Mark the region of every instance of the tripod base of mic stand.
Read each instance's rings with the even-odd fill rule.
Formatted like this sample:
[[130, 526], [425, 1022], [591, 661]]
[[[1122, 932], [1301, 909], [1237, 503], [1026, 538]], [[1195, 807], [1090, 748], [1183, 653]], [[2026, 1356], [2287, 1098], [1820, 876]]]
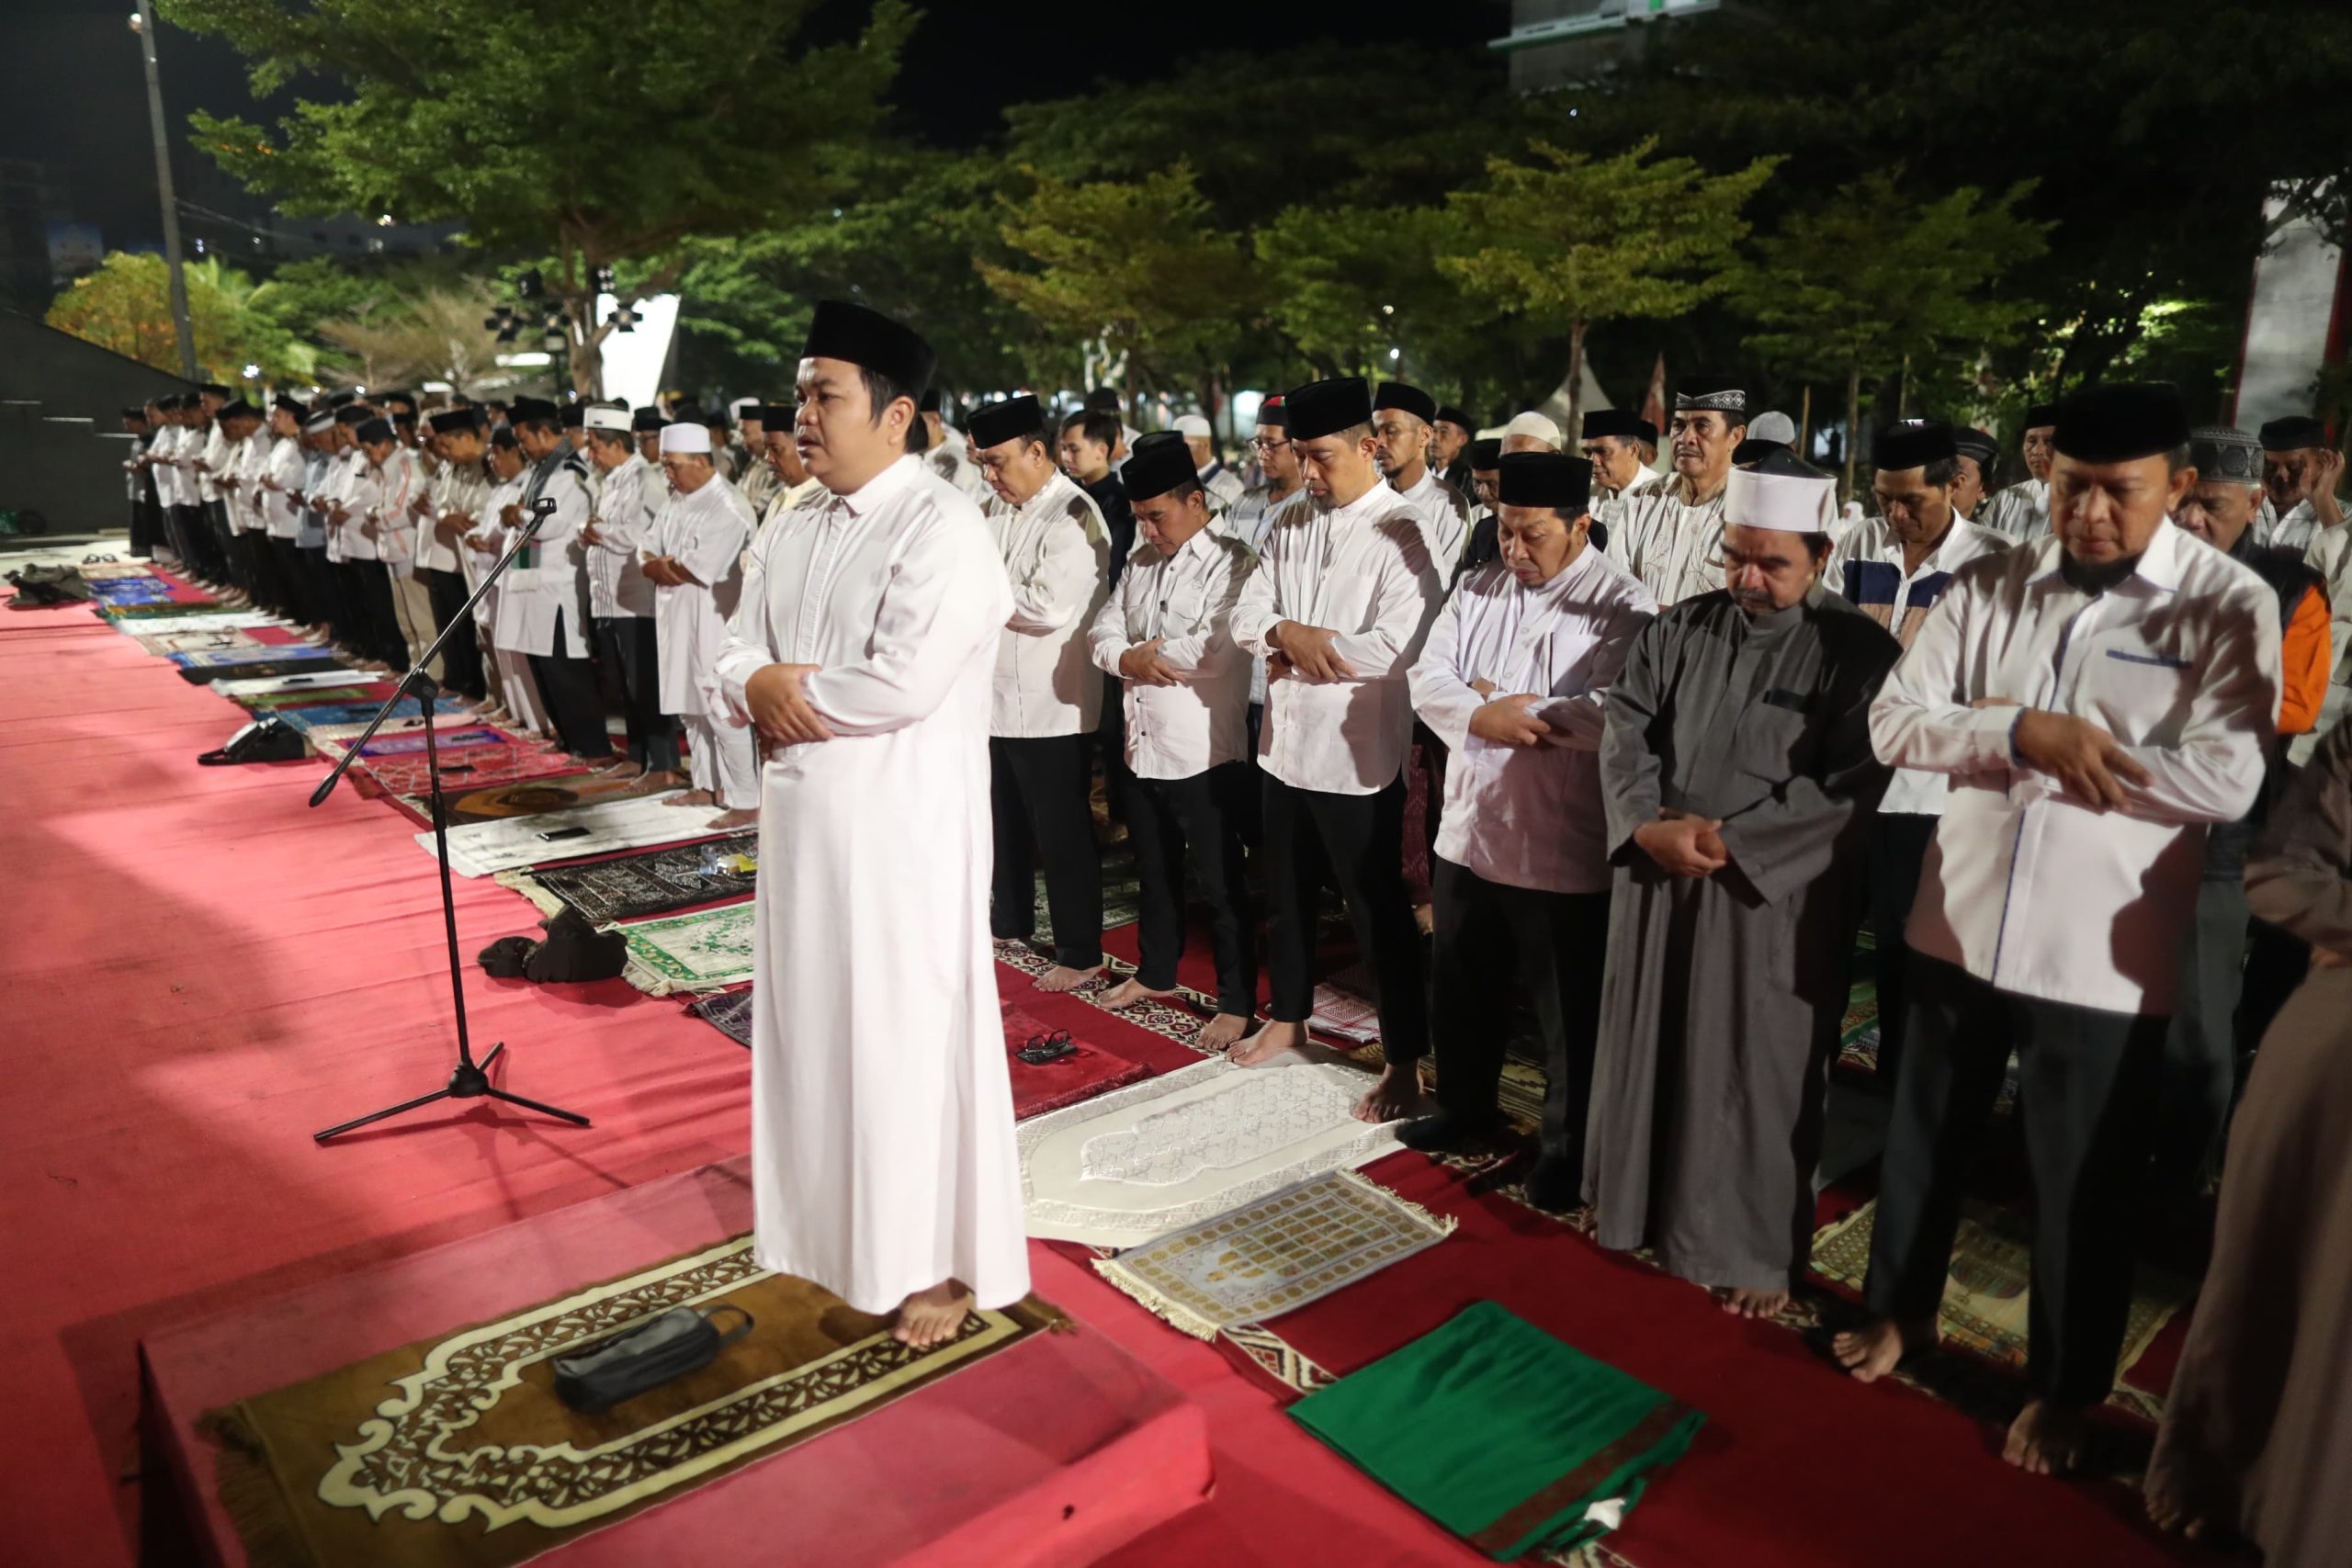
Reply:
[[322, 1143], [341, 1134], [446, 1100], [489, 1098], [531, 1110], [584, 1127], [593, 1125], [587, 1117], [503, 1090], [490, 1084], [487, 1070], [505, 1048], [500, 1042], [479, 1063], [462, 1058], [445, 1088], [316, 1133], [313, 1140]]

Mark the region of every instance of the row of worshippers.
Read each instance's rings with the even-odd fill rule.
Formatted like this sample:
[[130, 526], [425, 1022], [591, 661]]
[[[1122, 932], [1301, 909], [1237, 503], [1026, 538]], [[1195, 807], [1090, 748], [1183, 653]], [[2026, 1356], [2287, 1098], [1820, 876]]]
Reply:
[[[1670, 478], [1596, 500], [1598, 463], [1540, 450], [1493, 455], [1495, 558], [1448, 581], [1432, 516], [1396, 482], [1392, 425], [1404, 391], [1348, 380], [1297, 389], [1261, 418], [1259, 450], [1273, 483], [1298, 472], [1289, 504], [1215, 513], [1189, 452], [1146, 437], [1120, 470], [1144, 542], [1115, 585], [1098, 513], [1053, 463], [1042, 411], [1025, 398], [981, 409], [969, 424], [1015, 606], [998, 644], [991, 728], [998, 936], [1030, 934], [1032, 856], [1043, 862], [1056, 947], [1045, 988], [1079, 985], [1102, 964], [1082, 754], [1094, 666], [1120, 679], [1143, 896], [1139, 971], [1102, 1000], [1116, 1007], [1175, 989], [1187, 878], [1208, 908], [1219, 1010], [1205, 1036], [1246, 1066], [1284, 1064], [1306, 1052], [1319, 888], [1338, 886], [1374, 977], [1387, 1067], [1360, 1114], [1391, 1120], [1417, 1108], [1419, 1062], [1435, 1049], [1439, 1107], [1402, 1131], [1414, 1147], [1464, 1149], [1492, 1138], [1512, 986], [1524, 988], [1544, 1038], [1550, 1089], [1529, 1196], [1546, 1207], [1591, 1201], [1605, 1245], [1644, 1248], [1749, 1316], [1779, 1312], [1806, 1263], [1826, 1090], [1860, 920], [1877, 922], [1886, 1076], [1896, 1100], [1868, 1298], [1879, 1318], [1839, 1349], [1860, 1376], [1878, 1376], [1931, 1333], [1969, 1160], [2017, 1048], [2037, 1192], [2031, 1404], [2010, 1436], [2010, 1457], [2035, 1469], [2064, 1466], [2113, 1375], [2145, 1192], [2200, 1172], [2229, 1104], [2228, 1021], [2246, 923], [2235, 870], [2282, 773], [2284, 737], [2312, 727], [2330, 666], [2326, 598], [2310, 570], [2251, 541], [2260, 439], [2189, 424], [2169, 389], [2095, 388], [2051, 416], [2052, 534], [2019, 543], [1957, 515], [1958, 441], [1948, 427], [1896, 427], [1877, 441], [1873, 519], [1839, 532], [1832, 481], [1781, 448], [1733, 464], [1748, 423], [1741, 389], [1710, 377], [1677, 389]], [[1451, 755], [1433, 855], [1434, 942], [1425, 968], [1400, 874], [1406, 756], [1418, 721]], [[1272, 1021], [1253, 1032], [1256, 959], [1233, 825], [1253, 792], [1262, 825]], [[1265, 678], [1254, 788], [1244, 773], [1251, 663]]]
[[[758, 795], [751, 737], [717, 720], [712, 661], [741, 580], [741, 559], [757, 522], [745, 491], [718, 475], [710, 425], [610, 404], [568, 407], [525, 397], [494, 411], [460, 405], [420, 419], [413, 398], [336, 393], [315, 407], [279, 396], [266, 413], [217, 389], [167, 399], [141, 411], [153, 433], [131, 465], [133, 485], [152, 490], [153, 531], [193, 575], [233, 604], [255, 604], [312, 631], [365, 669], [390, 673], [417, 663], [439, 642], [430, 671], [481, 715], [548, 736], [588, 768], [652, 786], [690, 783], [673, 803], [724, 807], [720, 827], [753, 820]], [[785, 443], [762, 442], [759, 492], [786, 508], [806, 493], [784, 412]], [[616, 749], [606, 724], [607, 686], [620, 698], [627, 748]], [[737, 421], [754, 434], [763, 407]], [[514, 560], [480, 593], [475, 592], [512, 551]]]

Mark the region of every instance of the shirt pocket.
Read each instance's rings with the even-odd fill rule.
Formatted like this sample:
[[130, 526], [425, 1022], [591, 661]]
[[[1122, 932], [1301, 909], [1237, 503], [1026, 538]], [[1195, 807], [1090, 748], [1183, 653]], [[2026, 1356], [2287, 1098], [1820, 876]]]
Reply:
[[2179, 649], [2129, 638], [2104, 643], [2081, 674], [2077, 710], [2129, 745], [2166, 744], [2177, 739], [2185, 727], [2201, 674], [2195, 660]]
[[1815, 749], [1813, 711], [1819, 704], [1817, 694], [1777, 688], [1766, 691], [1738, 716], [1731, 744], [1731, 761], [1738, 771], [1761, 779], [1780, 781], [1807, 771]]
[[1188, 637], [1204, 629], [1212, 611], [1210, 597], [1205, 588], [1197, 584], [1182, 584], [1171, 587], [1159, 600], [1162, 635], [1169, 637]]

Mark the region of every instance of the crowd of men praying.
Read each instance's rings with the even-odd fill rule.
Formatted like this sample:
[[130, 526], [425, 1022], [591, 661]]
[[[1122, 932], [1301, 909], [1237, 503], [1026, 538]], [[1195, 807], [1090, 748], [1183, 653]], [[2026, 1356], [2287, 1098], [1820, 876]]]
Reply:
[[[907, 446], [990, 531], [1013, 593], [992, 681], [993, 935], [1031, 941], [1041, 871], [1052, 961], [1035, 983], [1125, 1009], [1179, 993], [1188, 940], [1205, 935], [1216, 1009], [1201, 1040], [1248, 1067], [1313, 1059], [1320, 908], [1337, 892], [1372, 984], [1385, 1064], [1359, 1112], [1427, 1152], [1475, 1155], [1510, 1143], [1498, 1096], [1519, 1007], [1535, 1022], [1549, 1087], [1524, 1193], [1545, 1210], [1589, 1204], [1603, 1246], [1644, 1250], [1745, 1316], [1779, 1314], [1806, 1270], [1826, 1107], [1860, 930], [1873, 933], [1881, 1082], [1892, 1089], [1863, 1324], [1837, 1338], [1837, 1359], [1870, 1380], [1931, 1341], [1967, 1179], [2013, 1057], [2034, 1196], [2030, 1392], [2007, 1450], [2029, 1469], [2064, 1469], [2114, 1376], [2142, 1245], [2208, 1193], [2246, 1057], [2312, 961], [2312, 950], [2247, 903], [2267, 823], [2345, 709], [2352, 539], [2334, 489], [2342, 463], [2315, 419], [2198, 427], [2169, 387], [2096, 385], [2024, 416], [2018, 479], [1986, 431], [1915, 420], [1875, 432], [1858, 507], [1793, 449], [1799, 432], [1726, 374], [1679, 379], [1665, 430], [1621, 409], [1586, 412], [1575, 437], [1533, 412], [1492, 429], [1413, 385], [1331, 378], [1263, 400], [1238, 470], [1198, 415], [1145, 435], [1112, 393], [1064, 412], [1025, 394], [953, 411], [928, 392]], [[553, 513], [441, 649], [439, 680], [485, 716], [547, 733], [584, 763], [752, 819], [763, 744], [716, 670], [756, 538], [825, 495], [796, 455], [797, 407], [751, 400], [683, 420], [605, 400], [419, 403], [401, 393], [252, 405], [214, 386], [132, 411], [136, 548], [166, 548], [200, 581], [311, 629], [369, 669], [404, 670], [440, 635], [544, 502]], [[1107, 836], [1130, 844], [1140, 886], [1139, 965], [1105, 990], [1102, 858]], [[1426, 886], [1408, 884], [1410, 839], [1427, 846]]]

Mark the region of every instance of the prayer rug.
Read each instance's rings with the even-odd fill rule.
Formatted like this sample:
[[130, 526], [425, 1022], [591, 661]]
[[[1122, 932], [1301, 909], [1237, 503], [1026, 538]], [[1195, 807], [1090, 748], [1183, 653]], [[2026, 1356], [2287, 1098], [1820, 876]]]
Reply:
[[[1938, 1320], [1942, 1340], [2020, 1372], [2026, 1367], [2031, 1239], [2030, 1217], [2013, 1209], [1966, 1200], [1963, 1205]], [[2127, 1376], [2167, 1324], [2188, 1304], [2196, 1291], [2193, 1281], [2143, 1262], [2134, 1269], [2132, 1299], [2117, 1370], [2118, 1386], [2109, 1402], [2144, 1415], [2157, 1396], [2131, 1385]], [[1860, 1292], [1867, 1278], [1876, 1200], [1816, 1233], [1810, 1259], [1814, 1271], [1831, 1283]]]
[[[637, 780], [616, 780], [586, 772], [473, 790], [447, 803], [451, 824], [481, 823], [525, 816], [566, 812], [579, 807], [632, 799], [641, 795], [641, 786]], [[430, 822], [426, 802], [419, 797], [402, 797], [400, 804], [421, 821]]]
[[132, 636], [155, 635], [190, 631], [200, 632], [231, 628], [248, 629], [278, 626], [275, 617], [265, 611], [176, 606], [134, 615], [108, 605], [100, 611], [119, 630]]
[[[421, 1341], [211, 1413], [205, 1426], [220, 1443], [219, 1493], [258, 1568], [506, 1568], [852, 1420], [1059, 1323], [1061, 1314], [1035, 1297], [1004, 1311], [973, 1311], [953, 1339], [919, 1352], [894, 1340], [884, 1319], [858, 1313], [814, 1283], [759, 1269], [746, 1235], [478, 1326]], [[708, 1366], [592, 1417], [571, 1411], [553, 1395], [552, 1359], [677, 1306], [740, 1308], [754, 1326]]]
[[111, 603], [102, 599], [96, 602], [101, 605], [100, 613], [109, 620], [140, 621], [149, 617], [175, 618], [226, 612], [228, 607], [201, 603], [192, 604], [165, 597], [139, 603]]
[[[391, 693], [388, 682], [382, 695], [369, 699], [370, 684], [358, 684], [239, 695], [232, 698], [238, 705], [255, 712], [283, 713], [322, 704], [356, 707], [364, 723]], [[216, 682], [212, 692], [220, 694], [220, 684]]]
[[146, 652], [161, 655], [258, 648], [262, 645], [245, 628], [223, 627], [216, 630], [134, 634], [134, 638]]
[[501, 874], [499, 881], [521, 893], [544, 913], [553, 914], [567, 905], [598, 925], [665, 914], [686, 908], [749, 896], [756, 886], [757, 832], [750, 830], [692, 845], [664, 847], [588, 863]]
[[232, 668], [237, 666], [267, 664], [290, 660], [313, 660], [333, 658], [331, 651], [317, 645], [298, 643], [272, 648], [256, 645], [182, 650], [167, 655], [173, 663], [184, 670]]
[[1620, 1527], [1651, 1483], [1687, 1451], [1705, 1416], [1555, 1338], [1493, 1301], [1480, 1301], [1419, 1339], [1298, 1401], [1288, 1412], [1299, 1424], [1414, 1506], [1497, 1561], [1572, 1550]]
[[[361, 752], [368, 759], [423, 754], [427, 748], [420, 714], [390, 718], [368, 739]], [[436, 725], [435, 744], [445, 751], [526, 742], [524, 738], [511, 731], [479, 721]], [[338, 725], [314, 725], [309, 728], [309, 741], [321, 755], [338, 761], [367, 730], [376, 710], [370, 710], [365, 718]]]
[[262, 674], [247, 671], [224, 673], [223, 678], [210, 682], [213, 694], [241, 702], [251, 696], [321, 691], [370, 684], [363, 671], [341, 667], [313, 668], [308, 665], [292, 672]]
[[1186, 1335], [1208, 1340], [1233, 1325], [1259, 1323], [1325, 1296], [1446, 1238], [1459, 1222], [1435, 1215], [1350, 1170], [1338, 1170], [1287, 1188], [1196, 1225], [1093, 1263], [1099, 1274]]
[[753, 988], [747, 987], [741, 989], [707, 996], [690, 1005], [687, 1011], [709, 1023], [738, 1043], [749, 1048], [752, 1044]]
[[1308, 1025], [1313, 1032], [1356, 1045], [1368, 1043], [1380, 1038], [1376, 1004], [1371, 998], [1373, 986], [1367, 972], [1359, 964], [1336, 975], [1329, 982], [1316, 986]]
[[[486, 744], [439, 749], [436, 766], [442, 791], [448, 794], [491, 785], [565, 774], [579, 766], [576, 759], [560, 751], [551, 751], [534, 742], [505, 740]], [[428, 799], [435, 770], [420, 746], [419, 750], [405, 754], [362, 758], [354, 774], [364, 773], [379, 794]]]
[[1151, 1067], [1073, 1038], [1071, 1052], [1039, 1064], [1022, 1059], [1018, 1053], [1037, 1038], [1060, 1032], [1019, 1007], [1000, 1001], [1016, 1122], [1074, 1106], [1151, 1076]]
[[[200, 685], [229, 681], [242, 686], [246, 682], [295, 678], [314, 680], [328, 683], [349, 681], [354, 671], [330, 656], [322, 655], [293, 658], [270, 657], [258, 660], [218, 665], [180, 667], [177, 672], [185, 680]], [[259, 653], [274, 655], [285, 650], [255, 649]]]
[[748, 901], [689, 914], [615, 926], [626, 937], [629, 951], [626, 976], [636, 987], [652, 996], [723, 987], [752, 979], [754, 961], [755, 905]]
[[1018, 1132], [1028, 1228], [1034, 1237], [1125, 1248], [1209, 1220], [1240, 1205], [1331, 1170], [1361, 1165], [1396, 1147], [1394, 1124], [1371, 1125], [1354, 1119], [1353, 1109], [1374, 1079], [1353, 1065], [1314, 1063], [1243, 1069], [1218, 1056], [1025, 1122]]
[[[380, 709], [382, 702], [338, 701], [322, 702], [296, 701], [277, 707], [277, 716], [290, 727], [308, 732], [316, 729], [356, 725], [364, 728]], [[387, 727], [415, 721], [421, 717], [422, 708], [416, 696], [402, 697]], [[467, 705], [462, 699], [445, 695], [435, 701], [435, 716], [464, 716]]]
[[[607, 800], [570, 809], [464, 824], [448, 832], [452, 871], [465, 876], [486, 876], [548, 863], [684, 841], [710, 835], [710, 821], [725, 813], [718, 807], [671, 806], [665, 794]], [[427, 830], [414, 837], [427, 855], [435, 854], [435, 835]]]

